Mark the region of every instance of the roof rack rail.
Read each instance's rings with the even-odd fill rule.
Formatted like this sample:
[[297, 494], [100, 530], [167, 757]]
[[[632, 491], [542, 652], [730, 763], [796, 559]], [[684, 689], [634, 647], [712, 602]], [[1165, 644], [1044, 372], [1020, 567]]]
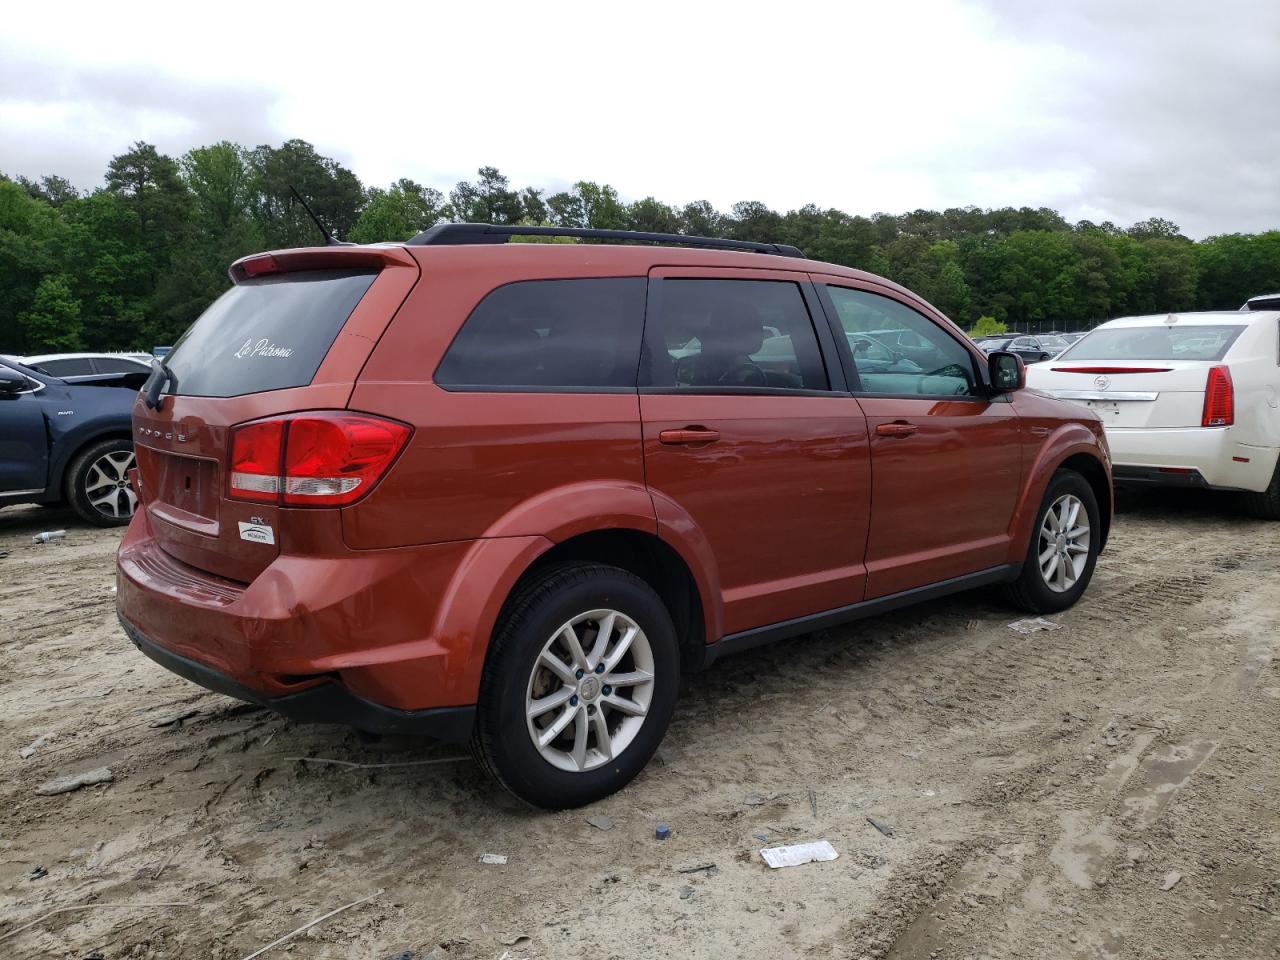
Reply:
[[641, 242], [739, 250], [800, 258], [804, 258], [803, 251], [791, 245], [685, 235], [621, 230], [543, 226], [499, 225], [472, 223], [447, 223], [433, 226], [406, 242], [410, 245], [461, 245], [506, 243], [512, 236], [542, 236]]

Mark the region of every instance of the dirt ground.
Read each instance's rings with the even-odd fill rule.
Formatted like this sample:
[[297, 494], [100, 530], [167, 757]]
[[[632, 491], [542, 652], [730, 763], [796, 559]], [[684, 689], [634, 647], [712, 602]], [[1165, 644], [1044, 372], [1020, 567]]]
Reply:
[[[302, 727], [186, 683], [136, 653], [114, 621], [112, 557], [119, 533], [87, 529], [66, 512], [12, 507], [0, 513], [0, 677], [0, 958], [243, 958], [318, 916], [373, 896], [265, 954], [301, 958], [826, 958], [1280, 957], [1280, 526], [1242, 519], [1225, 499], [1164, 495], [1127, 500], [1085, 601], [1055, 619], [1060, 629], [1020, 636], [1007, 625], [1018, 617], [991, 594], [966, 595], [740, 655], [689, 681], [659, 757], [627, 790], [594, 807], [555, 815], [529, 810], [491, 786], [470, 761], [362, 768], [304, 762], [300, 756], [379, 765], [455, 757], [459, 750], [404, 739], [365, 744], [340, 727]], [[761, 862], [759, 847], [819, 839], [833, 843], [838, 860], [772, 871]], [[45, 780], [108, 765], [114, 781], [55, 796], [36, 795]], [[32, 545], [35, 531], [67, 527], [63, 542]], [[477, 862], [484, 852], [508, 856], [505, 866]], [[670, 840], [654, 840], [656, 822], [671, 824]], [[609, 831], [587, 824], [598, 813], [612, 818]]]

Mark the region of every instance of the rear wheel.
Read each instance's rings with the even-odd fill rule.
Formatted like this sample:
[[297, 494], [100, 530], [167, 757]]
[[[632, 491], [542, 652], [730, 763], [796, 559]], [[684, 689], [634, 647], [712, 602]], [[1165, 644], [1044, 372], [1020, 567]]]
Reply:
[[1243, 500], [1246, 511], [1251, 515], [1258, 518], [1268, 520], [1280, 520], [1280, 463], [1279, 461], [1267, 489], [1259, 493], [1251, 493], [1245, 494]]
[[1066, 469], [1058, 471], [1050, 483], [1041, 504], [1021, 573], [1009, 589], [1013, 602], [1034, 613], [1051, 613], [1067, 609], [1078, 601], [1090, 582], [1101, 543], [1101, 526], [1099, 508], [1091, 486], [1080, 473]]
[[68, 469], [66, 483], [67, 500], [75, 511], [84, 520], [97, 526], [115, 526], [127, 524], [135, 511], [139, 499], [129, 484], [128, 472], [136, 462], [131, 442], [124, 439], [111, 439], [92, 444], [75, 456]]
[[679, 678], [679, 658], [675, 630], [663, 602], [646, 583], [625, 570], [594, 563], [553, 566], [518, 589], [508, 602], [497, 626], [481, 683], [473, 749], [485, 769], [510, 792], [534, 805], [554, 809], [577, 807], [602, 798], [622, 788], [643, 769], [664, 736], [674, 708]]

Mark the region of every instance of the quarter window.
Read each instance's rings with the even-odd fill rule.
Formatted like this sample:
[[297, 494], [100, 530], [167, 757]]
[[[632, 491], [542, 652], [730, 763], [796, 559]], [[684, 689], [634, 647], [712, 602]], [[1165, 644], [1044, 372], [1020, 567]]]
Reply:
[[645, 382], [651, 386], [707, 392], [742, 390], [827, 390], [829, 386], [813, 324], [798, 284], [786, 281], [667, 278], [661, 281], [661, 304], [646, 333]]
[[828, 285], [828, 291], [843, 329], [864, 393], [880, 394], [946, 396], [967, 395], [975, 393], [976, 381], [973, 358], [969, 351], [927, 317], [893, 299], [861, 290]]
[[635, 388], [644, 315], [646, 281], [643, 277], [526, 281], [509, 284], [490, 292], [470, 314], [436, 371], [435, 381], [442, 386], [555, 390], [562, 388], [611, 390]]

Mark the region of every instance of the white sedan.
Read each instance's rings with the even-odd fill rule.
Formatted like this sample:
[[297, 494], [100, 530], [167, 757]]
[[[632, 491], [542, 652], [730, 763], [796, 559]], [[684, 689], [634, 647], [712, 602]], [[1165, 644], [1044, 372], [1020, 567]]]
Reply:
[[1089, 406], [1103, 420], [1112, 455], [1114, 479], [1119, 484], [1160, 484], [1244, 491], [1247, 508], [1257, 516], [1280, 520], [1280, 310], [1255, 310], [1248, 312], [1175, 314], [1117, 319], [1101, 325], [1052, 361], [1027, 368], [1027, 385], [1059, 398]]

